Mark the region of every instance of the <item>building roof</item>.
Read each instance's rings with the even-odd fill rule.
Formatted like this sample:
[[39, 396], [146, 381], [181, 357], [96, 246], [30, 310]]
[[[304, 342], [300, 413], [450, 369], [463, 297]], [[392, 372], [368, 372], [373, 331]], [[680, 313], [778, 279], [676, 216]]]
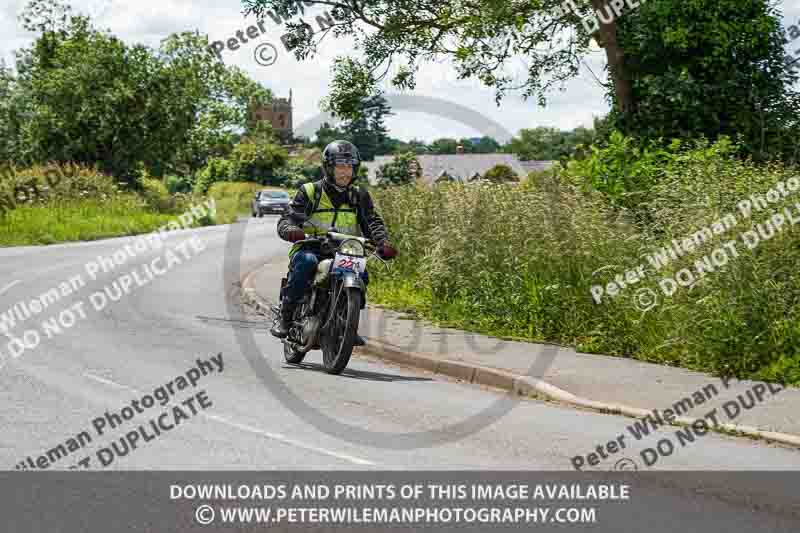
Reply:
[[[527, 176], [531, 171], [549, 168], [553, 163], [549, 161], [520, 161], [517, 156], [510, 154], [493, 153], [487, 154], [416, 155], [422, 170], [422, 181], [427, 184], [432, 184], [444, 174], [448, 175], [453, 179], [466, 182], [471, 180], [476, 176], [481, 176], [497, 165], [507, 165], [520, 177]], [[377, 181], [377, 172], [380, 167], [392, 161], [395, 156], [377, 156], [374, 161], [362, 163], [367, 167], [370, 184]]]

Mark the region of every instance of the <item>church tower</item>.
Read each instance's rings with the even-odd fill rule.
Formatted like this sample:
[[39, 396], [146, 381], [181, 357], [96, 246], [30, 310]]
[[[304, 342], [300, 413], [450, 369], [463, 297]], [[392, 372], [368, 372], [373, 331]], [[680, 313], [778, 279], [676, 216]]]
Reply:
[[255, 106], [251, 113], [256, 120], [266, 120], [270, 122], [273, 129], [283, 144], [288, 144], [292, 142], [293, 136], [293, 107], [292, 103], [293, 99], [292, 91], [290, 88], [289, 98], [273, 98], [272, 102], [265, 106]]

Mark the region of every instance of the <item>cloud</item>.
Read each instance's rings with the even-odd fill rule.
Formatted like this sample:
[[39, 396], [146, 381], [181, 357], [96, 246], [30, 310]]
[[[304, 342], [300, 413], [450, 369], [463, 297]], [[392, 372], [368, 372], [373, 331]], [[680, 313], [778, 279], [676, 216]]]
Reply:
[[[449, 98], [491, 117], [512, 132], [540, 125], [568, 129], [581, 125], [591, 126], [593, 117], [605, 114], [609, 108], [603, 90], [591, 72], [605, 81], [603, 51], [597, 50], [587, 58], [579, 76], [565, 84], [562, 91], [554, 91], [549, 95], [547, 108], [540, 108], [534, 100], [525, 101], [516, 94], [507, 95], [498, 108], [494, 100], [494, 91], [472, 80], [458, 80], [453, 67], [447, 63], [425, 66], [414, 94]], [[108, 8], [103, 11], [97, 23], [131, 44], [139, 42], [154, 46], [171, 33], [197, 30], [208, 35], [211, 41], [227, 39], [257, 22], [253, 17], [245, 19], [240, 1], [232, 0], [221, 3], [215, 0], [73, 0], [73, 7], [85, 13], [90, 4], [108, 2]], [[282, 30], [267, 16], [264, 21], [267, 32], [236, 50], [222, 52], [225, 62], [239, 67], [279, 96], [285, 96], [293, 89], [296, 124], [319, 113], [319, 103], [327, 93], [333, 57], [353, 52], [350, 42], [327, 38], [316, 57], [300, 62], [287, 52], [280, 41]], [[403, 139], [471, 136], [478, 134], [459, 124], [404, 111], [388, 121], [392, 135]], [[13, 62], [12, 50], [29, 45], [34, 37], [24, 32], [15, 19], [27, 1], [19, 0], [5, 0], [0, 9], [0, 32], [3, 36], [0, 55], [8, 64]], [[277, 48], [279, 55], [275, 64], [267, 67], [259, 66], [252, 55], [260, 42], [270, 42]], [[786, 26], [800, 19], [800, 4], [787, 1], [784, 10]], [[306, 12], [305, 20], [316, 26], [313, 14], [323, 12], [322, 7]]]

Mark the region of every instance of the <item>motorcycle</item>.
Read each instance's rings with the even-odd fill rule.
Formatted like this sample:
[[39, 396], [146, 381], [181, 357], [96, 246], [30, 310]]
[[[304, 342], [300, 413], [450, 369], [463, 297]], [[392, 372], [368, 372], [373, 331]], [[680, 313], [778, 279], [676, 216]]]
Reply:
[[[284, 347], [284, 356], [287, 363], [296, 365], [301, 363], [310, 350], [322, 349], [324, 369], [331, 374], [339, 374], [346, 368], [351, 356], [359, 324], [360, 312], [366, 305], [366, 286], [364, 281], [368, 259], [376, 258], [386, 265], [377, 253], [375, 243], [365, 238], [328, 231], [323, 237], [306, 239], [298, 242], [303, 250], [313, 251], [320, 259], [316, 274], [309, 290], [295, 310], [288, 336], [282, 340]], [[280, 299], [282, 303], [288, 279], [284, 278], [281, 283]], [[272, 311], [277, 321], [280, 315], [280, 306], [273, 306]]]

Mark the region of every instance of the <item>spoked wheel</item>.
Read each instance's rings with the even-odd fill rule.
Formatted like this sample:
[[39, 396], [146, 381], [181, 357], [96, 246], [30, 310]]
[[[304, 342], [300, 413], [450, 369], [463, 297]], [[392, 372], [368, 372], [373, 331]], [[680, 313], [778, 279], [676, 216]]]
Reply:
[[326, 372], [333, 374], [340, 374], [346, 367], [351, 356], [359, 323], [361, 302], [361, 292], [355, 288], [346, 288], [339, 297], [334, 313], [322, 340], [323, 361]]

